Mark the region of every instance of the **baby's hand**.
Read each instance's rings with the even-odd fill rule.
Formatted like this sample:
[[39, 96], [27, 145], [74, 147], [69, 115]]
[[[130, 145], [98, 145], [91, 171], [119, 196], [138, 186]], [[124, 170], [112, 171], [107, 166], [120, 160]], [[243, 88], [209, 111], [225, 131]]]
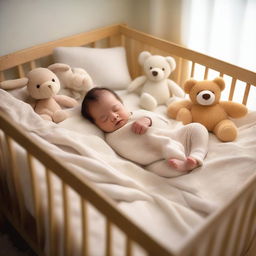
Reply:
[[150, 118], [148, 117], [143, 117], [139, 119], [133, 123], [131, 128], [134, 133], [138, 134], [142, 134], [146, 133], [147, 129], [151, 126], [152, 122]]

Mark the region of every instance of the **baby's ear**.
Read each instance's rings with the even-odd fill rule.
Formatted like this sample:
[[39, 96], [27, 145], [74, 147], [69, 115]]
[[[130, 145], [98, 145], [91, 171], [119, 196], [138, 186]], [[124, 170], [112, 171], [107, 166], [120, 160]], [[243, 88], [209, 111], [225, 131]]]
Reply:
[[25, 86], [28, 84], [28, 78], [26, 77], [23, 78], [11, 80], [8, 80], [0, 82], [0, 88], [7, 90], [10, 90], [24, 87]]

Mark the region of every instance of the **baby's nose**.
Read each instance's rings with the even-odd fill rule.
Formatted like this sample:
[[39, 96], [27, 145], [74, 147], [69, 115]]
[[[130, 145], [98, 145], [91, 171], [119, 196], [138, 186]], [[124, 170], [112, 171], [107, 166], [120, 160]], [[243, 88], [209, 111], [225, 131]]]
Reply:
[[111, 117], [112, 121], [114, 121], [118, 118], [118, 114], [116, 113], [112, 113]]

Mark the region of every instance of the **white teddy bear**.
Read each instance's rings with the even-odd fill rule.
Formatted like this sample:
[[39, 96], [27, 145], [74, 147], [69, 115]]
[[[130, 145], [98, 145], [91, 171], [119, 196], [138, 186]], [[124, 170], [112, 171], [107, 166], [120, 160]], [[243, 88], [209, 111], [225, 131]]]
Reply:
[[55, 73], [60, 81], [62, 88], [62, 92], [63, 90], [65, 95], [66, 94], [76, 99], [77, 100], [83, 99], [84, 95], [93, 87], [93, 81], [89, 74], [83, 69], [81, 68], [71, 68], [69, 65], [61, 63], [56, 63], [49, 66], [48, 67], [51, 71]]
[[152, 111], [159, 105], [164, 104], [168, 104], [177, 97], [184, 97], [185, 95], [184, 91], [173, 81], [168, 78], [171, 73], [176, 67], [176, 63], [173, 57], [165, 57], [157, 55], [152, 55], [148, 51], [144, 51], [140, 53], [138, 60], [140, 65], [143, 67], [145, 75], [138, 77], [132, 81], [128, 88], [128, 92], [132, 92], [142, 86], [141, 90], [140, 105], [144, 109]]

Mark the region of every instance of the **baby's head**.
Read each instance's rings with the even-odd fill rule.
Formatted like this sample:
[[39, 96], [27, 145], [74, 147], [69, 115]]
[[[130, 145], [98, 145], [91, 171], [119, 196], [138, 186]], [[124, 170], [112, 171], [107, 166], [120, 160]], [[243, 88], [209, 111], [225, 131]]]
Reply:
[[84, 117], [92, 122], [98, 126], [102, 130], [105, 132], [112, 132], [120, 128], [127, 123], [129, 118], [130, 114], [125, 108], [120, 97], [113, 91], [107, 88], [101, 88], [95, 87], [89, 91], [85, 96], [82, 105], [81, 112]]

